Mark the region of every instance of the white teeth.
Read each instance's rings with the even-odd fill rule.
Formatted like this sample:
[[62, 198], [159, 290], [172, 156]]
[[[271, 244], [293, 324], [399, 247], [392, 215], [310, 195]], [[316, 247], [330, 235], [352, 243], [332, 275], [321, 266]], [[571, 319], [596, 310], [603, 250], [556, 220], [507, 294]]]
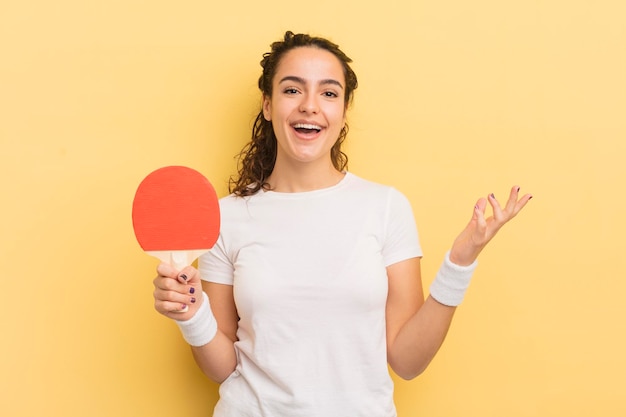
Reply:
[[316, 125], [310, 124], [299, 123], [294, 125], [294, 128], [299, 129], [319, 130], [321, 130], [321, 127]]

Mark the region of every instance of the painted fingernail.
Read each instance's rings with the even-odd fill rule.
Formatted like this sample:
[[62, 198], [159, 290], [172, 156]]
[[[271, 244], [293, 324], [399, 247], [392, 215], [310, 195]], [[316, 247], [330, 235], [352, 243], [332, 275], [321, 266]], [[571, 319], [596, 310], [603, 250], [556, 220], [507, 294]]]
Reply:
[[518, 193], [520, 191], [521, 187], [518, 186], [516, 190]]
[[195, 288], [193, 287], [191, 287], [189, 292], [191, 293], [189, 294], [194, 294], [195, 292]]
[[490, 197], [493, 199], [495, 199], [495, 195], [492, 193], [491, 192]]
[[181, 274], [180, 276], [182, 279], [186, 281], [188, 278], [186, 274]]
[[195, 297], [191, 297], [191, 303], [195, 303], [196, 302], [196, 298]]

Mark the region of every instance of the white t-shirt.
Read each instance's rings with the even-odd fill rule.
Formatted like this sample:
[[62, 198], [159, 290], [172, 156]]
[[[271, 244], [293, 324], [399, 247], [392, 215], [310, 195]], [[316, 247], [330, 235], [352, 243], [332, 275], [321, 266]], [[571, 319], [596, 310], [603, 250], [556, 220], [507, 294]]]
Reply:
[[240, 319], [235, 346], [238, 360], [236, 370], [222, 383], [214, 417], [391, 417], [396, 415], [393, 399], [393, 384], [387, 367], [385, 321], [385, 310], [388, 287], [387, 266], [422, 254], [412, 211], [408, 200], [394, 188], [369, 182], [347, 172], [337, 185], [325, 189], [299, 193], [260, 192], [250, 197], [229, 196], [220, 200], [222, 222], [219, 240], [213, 249], [199, 260], [199, 269], [204, 280], [233, 286], [234, 297]]

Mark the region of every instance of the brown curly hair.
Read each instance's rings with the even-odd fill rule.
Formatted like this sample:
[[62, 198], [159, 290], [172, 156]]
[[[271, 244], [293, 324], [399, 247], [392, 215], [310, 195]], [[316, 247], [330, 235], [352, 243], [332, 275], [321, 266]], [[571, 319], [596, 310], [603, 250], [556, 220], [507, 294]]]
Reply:
[[[267, 179], [273, 171], [277, 152], [277, 142], [271, 121], [265, 120], [262, 108], [254, 122], [251, 140], [238, 155], [238, 177], [231, 177], [229, 181], [229, 191], [238, 196], [246, 196], [253, 195], [261, 189], [269, 189]], [[258, 81], [258, 86], [264, 97], [272, 98], [272, 82], [281, 59], [288, 51], [300, 47], [315, 47], [326, 50], [334, 54], [342, 64], [346, 81], [345, 96], [345, 103], [346, 109], [351, 102], [358, 84], [356, 75], [349, 65], [352, 61], [349, 57], [340, 50], [339, 46], [324, 38], [311, 36], [306, 34], [296, 34], [287, 30], [283, 40], [272, 43], [270, 52], [265, 52], [260, 63], [264, 70]], [[334, 167], [341, 172], [347, 167], [347, 155], [340, 149], [348, 133], [348, 127], [346, 123], [331, 151], [331, 159]]]

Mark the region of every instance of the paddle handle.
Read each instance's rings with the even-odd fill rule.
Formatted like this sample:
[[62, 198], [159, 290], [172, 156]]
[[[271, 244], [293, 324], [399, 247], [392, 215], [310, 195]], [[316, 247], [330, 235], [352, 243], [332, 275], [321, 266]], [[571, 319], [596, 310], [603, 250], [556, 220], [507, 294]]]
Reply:
[[200, 256], [210, 249], [198, 249], [196, 250], [184, 250], [162, 251], [146, 251], [146, 253], [157, 258], [163, 262], [167, 263], [179, 271], [185, 267], [190, 265]]

